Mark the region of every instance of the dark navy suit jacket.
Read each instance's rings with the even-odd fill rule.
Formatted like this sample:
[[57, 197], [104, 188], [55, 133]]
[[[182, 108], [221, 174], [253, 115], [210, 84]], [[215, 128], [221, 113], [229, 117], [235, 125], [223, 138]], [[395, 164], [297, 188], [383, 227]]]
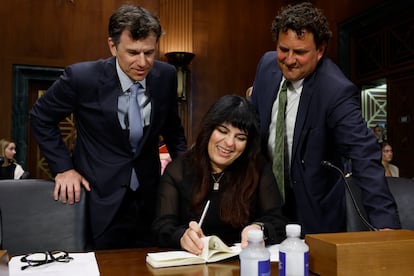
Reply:
[[[400, 228], [395, 202], [388, 188], [381, 162], [381, 152], [377, 142], [371, 130], [367, 128], [366, 124], [361, 115], [359, 89], [348, 80], [334, 63], [324, 56], [320, 61], [314, 73], [307, 77], [304, 81], [294, 131], [290, 174], [292, 186], [296, 197], [299, 221], [302, 225], [303, 234], [312, 233], [346, 231], [345, 198], [345, 187], [339, 172], [321, 166], [321, 162], [325, 160], [341, 168], [344, 166], [344, 160], [352, 159], [352, 172], [355, 183], [360, 186], [363, 192], [363, 202], [372, 224], [378, 228]], [[261, 122], [261, 133], [263, 145], [267, 148], [272, 107], [277, 95], [282, 74], [277, 64], [276, 52], [272, 51], [265, 54], [260, 61], [257, 70], [251, 99], [258, 110]]]
[[[186, 142], [177, 109], [176, 91], [177, 83], [175, 68], [171, 65], [156, 61], [146, 80], [147, 91], [150, 95], [152, 108], [149, 126], [144, 129], [144, 135], [133, 157], [126, 130], [122, 130], [117, 113], [119, 95], [122, 91], [116, 71], [116, 59], [112, 57], [104, 60], [74, 64], [66, 68], [62, 75], [34, 105], [30, 114], [33, 131], [41, 150], [48, 161], [50, 169], [54, 174], [74, 168], [90, 182], [92, 191], [89, 196], [92, 232], [95, 237], [102, 233], [114, 216], [128, 188], [132, 166], [135, 166], [140, 184], [140, 191], [143, 207], [143, 227], [149, 227], [154, 217], [156, 195], [160, 174], [160, 164], [158, 147], [159, 135], [162, 135], [172, 157], [186, 150]], [[61, 139], [57, 124], [71, 113], [75, 115], [77, 138], [71, 155]]]

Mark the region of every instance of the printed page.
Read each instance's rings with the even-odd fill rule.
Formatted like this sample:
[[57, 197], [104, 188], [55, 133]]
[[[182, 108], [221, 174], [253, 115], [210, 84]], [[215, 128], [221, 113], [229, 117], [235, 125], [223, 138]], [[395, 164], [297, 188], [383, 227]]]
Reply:
[[35, 267], [30, 267], [24, 270], [21, 270], [21, 267], [28, 264], [20, 261], [22, 256], [16, 256], [12, 258], [9, 263], [9, 276], [25, 276], [23, 275], [32, 276], [57, 276], [55, 275], [64, 276], [99, 276], [100, 274], [94, 252], [90, 252], [88, 253], [69, 253], [69, 257], [73, 257], [73, 260], [67, 263], [59, 262], [54, 262], [39, 266]]
[[278, 262], [279, 260], [279, 244], [275, 244], [273, 245], [267, 246], [267, 248], [269, 251], [271, 255], [270, 256], [270, 261], [273, 262]]

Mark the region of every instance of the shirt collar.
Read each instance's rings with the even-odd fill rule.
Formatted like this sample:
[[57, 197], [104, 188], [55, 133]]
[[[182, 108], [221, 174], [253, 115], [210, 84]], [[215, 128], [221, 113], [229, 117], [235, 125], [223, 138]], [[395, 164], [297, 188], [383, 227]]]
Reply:
[[[304, 79], [302, 79], [297, 81], [291, 82], [288, 88], [290, 91], [298, 93], [300, 95], [302, 91]], [[281, 83], [282, 83], [287, 79], [284, 77], [282, 77], [282, 79]]]
[[[116, 59], [116, 69], [121, 86], [123, 92], [125, 93], [134, 83], [134, 81], [129, 78], [121, 68], [119, 64], [118, 59]], [[139, 81], [144, 89], [146, 89], [146, 79]]]

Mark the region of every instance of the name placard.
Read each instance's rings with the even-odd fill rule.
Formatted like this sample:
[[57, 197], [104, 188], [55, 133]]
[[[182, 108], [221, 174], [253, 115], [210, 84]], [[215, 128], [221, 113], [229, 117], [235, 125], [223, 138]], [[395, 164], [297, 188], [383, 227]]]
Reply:
[[309, 247], [309, 261], [310, 271], [322, 276], [369, 275], [383, 276], [396, 275], [413, 275], [414, 271], [414, 231], [408, 230], [392, 230], [390, 231], [350, 232], [343, 233], [313, 234], [306, 235], [305, 240]]

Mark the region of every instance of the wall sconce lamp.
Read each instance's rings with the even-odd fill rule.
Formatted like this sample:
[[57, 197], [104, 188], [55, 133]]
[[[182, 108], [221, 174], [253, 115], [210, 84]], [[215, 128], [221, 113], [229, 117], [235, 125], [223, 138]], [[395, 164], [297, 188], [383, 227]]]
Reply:
[[191, 82], [191, 72], [188, 66], [192, 60], [195, 56], [195, 54], [188, 52], [180, 52], [169, 52], [165, 54], [166, 57], [169, 63], [174, 65], [177, 70], [177, 96], [178, 100], [182, 101], [186, 101], [190, 82]]

